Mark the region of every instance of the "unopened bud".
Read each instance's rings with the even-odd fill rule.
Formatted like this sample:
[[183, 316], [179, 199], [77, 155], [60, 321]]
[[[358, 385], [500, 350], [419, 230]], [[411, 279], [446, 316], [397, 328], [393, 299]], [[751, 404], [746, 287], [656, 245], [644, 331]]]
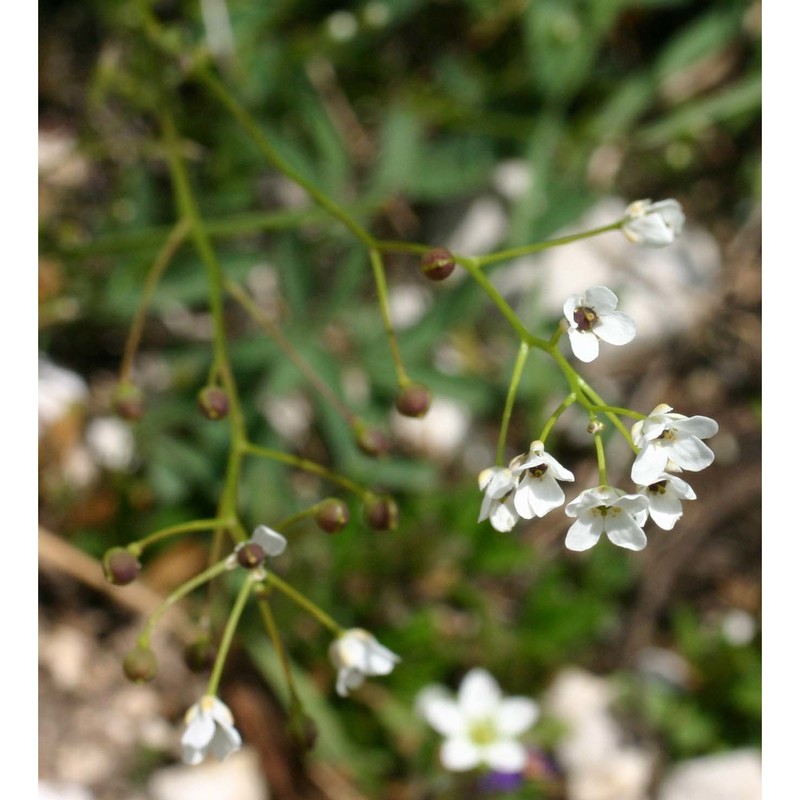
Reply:
[[135, 580], [141, 570], [141, 564], [135, 555], [125, 548], [115, 547], [108, 550], [105, 554], [102, 561], [105, 577], [110, 583], [120, 586], [129, 584]]
[[593, 435], [597, 434], [605, 430], [605, 424], [598, 420], [590, 420], [587, 427], [587, 432]]
[[356, 439], [356, 443], [360, 450], [367, 455], [374, 456], [383, 456], [388, 452], [390, 445], [387, 435], [382, 431], [376, 428], [368, 426], [362, 423], [358, 423], [355, 428]]
[[158, 666], [155, 655], [149, 647], [137, 646], [127, 654], [123, 661], [123, 672], [128, 679], [133, 682], [139, 684], [151, 681], [157, 673]]
[[197, 400], [200, 411], [207, 419], [214, 421], [224, 418], [228, 414], [229, 406], [229, 400], [226, 391], [220, 387], [216, 386], [207, 386], [199, 392]]
[[397, 397], [396, 402], [396, 406], [399, 412], [405, 416], [417, 418], [424, 416], [429, 409], [431, 403], [432, 397], [430, 390], [422, 384], [418, 383], [414, 383], [403, 388]]
[[364, 517], [367, 524], [375, 530], [379, 531], [392, 530], [396, 528], [398, 523], [399, 511], [395, 501], [390, 495], [368, 495], [364, 502]]
[[236, 559], [239, 565], [247, 569], [253, 569], [261, 565], [266, 557], [266, 553], [262, 547], [254, 542], [247, 542], [237, 546], [235, 550]]
[[132, 421], [138, 420], [144, 414], [145, 399], [142, 390], [137, 386], [128, 382], [125, 382], [118, 385], [113, 396], [113, 407], [117, 414], [125, 419]]
[[422, 256], [421, 263], [421, 270], [425, 276], [434, 281], [441, 281], [447, 278], [453, 271], [455, 267], [455, 261], [452, 253], [445, 248], [438, 247], [430, 250]]
[[185, 646], [183, 655], [186, 666], [193, 672], [200, 673], [208, 671], [213, 666], [218, 650], [207, 635], [203, 635]]
[[328, 498], [318, 503], [314, 519], [318, 526], [324, 531], [331, 534], [337, 533], [343, 529], [347, 524], [349, 520], [349, 509], [345, 502], [338, 498]]

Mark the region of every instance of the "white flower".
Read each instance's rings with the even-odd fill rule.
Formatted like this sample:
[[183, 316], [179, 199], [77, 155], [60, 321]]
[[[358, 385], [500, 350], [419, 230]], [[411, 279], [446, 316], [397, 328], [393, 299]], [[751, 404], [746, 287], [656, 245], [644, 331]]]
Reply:
[[233, 717], [228, 707], [213, 695], [205, 695], [187, 711], [185, 718], [186, 728], [181, 741], [184, 763], [195, 765], [201, 762], [210, 749], [218, 759], [222, 760], [232, 753], [240, 749], [242, 742], [241, 737], [233, 724]]
[[673, 199], [668, 199], [654, 203], [648, 199], [634, 202], [626, 210], [626, 218], [622, 226], [622, 230], [627, 239], [633, 243], [659, 247], [671, 244], [681, 234], [685, 219], [680, 203]]
[[611, 290], [603, 286], [590, 287], [583, 295], [573, 295], [567, 298], [563, 307], [564, 314], [569, 325], [568, 334], [573, 353], [581, 361], [590, 362], [596, 359], [599, 353], [599, 339], [613, 345], [623, 345], [631, 341], [636, 335], [636, 325], [629, 316], [615, 310], [619, 299]]
[[514, 507], [521, 518], [528, 519], [542, 516], [564, 503], [565, 495], [557, 481], [574, 481], [574, 475], [560, 464], [555, 458], [545, 452], [543, 443], [539, 440], [532, 442], [527, 456], [518, 456], [510, 465], [513, 475], [522, 475], [514, 495]]
[[699, 471], [710, 465], [714, 459], [714, 452], [700, 440], [716, 435], [719, 426], [713, 419], [702, 416], [688, 417], [672, 412], [672, 407], [660, 403], [647, 418], [634, 424], [631, 431], [634, 444], [641, 448], [632, 466], [631, 475], [634, 482], [641, 485], [649, 485], [659, 480], [659, 476], [666, 471]]
[[501, 532], [509, 532], [520, 518], [513, 504], [514, 493], [518, 480], [507, 467], [494, 466], [483, 470], [478, 477], [479, 487], [484, 494], [479, 514], [478, 523], [488, 518], [495, 529]]
[[696, 494], [688, 483], [677, 476], [666, 473], [662, 473], [656, 481], [648, 485], [639, 485], [636, 490], [648, 500], [648, 513], [657, 526], [665, 530], [672, 530], [674, 526], [683, 513], [681, 500], [696, 500]]
[[618, 546], [633, 550], [642, 550], [648, 543], [642, 527], [646, 519], [647, 511], [647, 498], [638, 494], [626, 494], [619, 489], [607, 486], [599, 486], [584, 491], [566, 506], [565, 512], [568, 516], [577, 518], [568, 531], [566, 539], [566, 548], [576, 551], [588, 550], [597, 543], [602, 533], [606, 533], [609, 539]]
[[336, 688], [337, 693], [341, 696], [347, 696], [349, 690], [359, 687], [366, 676], [388, 675], [401, 658], [382, 645], [367, 631], [355, 627], [346, 631], [331, 643], [329, 654], [334, 667], [338, 670]]
[[417, 701], [418, 710], [430, 725], [445, 738], [440, 753], [442, 764], [447, 770], [464, 771], [483, 765], [501, 772], [520, 772], [527, 762], [527, 750], [517, 739], [535, 723], [539, 714], [538, 705], [532, 700], [522, 697], [503, 697], [496, 680], [484, 669], [473, 669], [464, 677], [455, 700], [440, 687], [430, 687], [421, 692]]

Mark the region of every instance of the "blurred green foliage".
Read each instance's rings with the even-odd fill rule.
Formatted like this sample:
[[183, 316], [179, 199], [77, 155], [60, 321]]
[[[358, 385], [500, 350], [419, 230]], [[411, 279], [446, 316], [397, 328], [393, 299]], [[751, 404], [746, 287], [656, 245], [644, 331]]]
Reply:
[[[491, 192], [493, 169], [505, 158], [523, 159], [534, 178], [529, 189], [507, 205], [509, 247], [552, 235], [605, 194], [680, 198], [699, 220], [742, 220], [758, 201], [760, 90], [759, 5], [745, 0], [493, 0], [389, 0], [367, 3], [228, 0], [234, 52], [215, 60], [196, 3], [162, 0], [152, 6], [187, 63], [163, 57], [145, 37], [137, 3], [42, 1], [42, 123], [74, 129], [91, 177], [42, 218], [42, 253], [57, 261], [77, 314], [42, 327], [40, 349], [95, 381], [113, 376], [151, 262], [176, 216], [153, 104], [167, 101], [177, 117], [198, 198], [227, 277], [244, 284], [260, 269], [272, 276], [283, 332], [340, 397], [355, 374], [367, 387], [352, 403], [363, 417], [383, 425], [397, 390], [365, 253], [338, 225], [315, 209], [285, 208], [289, 192], [229, 115], [190, 79], [189, 61], [209, 57], [287, 161], [379, 235], [438, 244], [477, 193]], [[302, 527], [291, 537], [290, 580], [341, 622], [370, 629], [404, 661], [364, 705], [334, 698], [323, 632], [287, 602], [276, 602], [276, 612], [308, 711], [322, 728], [318, 756], [347, 765], [367, 793], [408, 771], [435, 773], [433, 739], [413, 713], [413, 697], [428, 682], [454, 684], [470, 665], [483, 664], [510, 693], [536, 696], [564, 663], [590, 665], [618, 634], [638, 576], [630, 557], [603, 542], [585, 559], [475, 525], [480, 497], [460, 461], [440, 465], [406, 452], [376, 463], [359, 452], [342, 420], [314, 396], [278, 347], [230, 309], [231, 355], [253, 442], [302, 452], [354, 478], [392, 491], [401, 499], [402, 526], [392, 535], [369, 532], [353, 504], [353, 522], [334, 539]], [[140, 462], [135, 474], [111, 478], [118, 504], [113, 518], [98, 526], [77, 522], [50, 496], [44, 510], [75, 541], [96, 554], [171, 523], [214, 515], [229, 444], [225, 425], [204, 421], [194, 407], [212, 358], [206, 334], [185, 332], [173, 320], [207, 309], [206, 275], [194, 251], [184, 247], [169, 267], [156, 294], [141, 354], [162, 378], [135, 433]], [[492, 447], [515, 345], [477, 287], [466, 281], [430, 291], [431, 304], [422, 318], [399, 334], [408, 372], [441, 396], [457, 399], [474, 416], [473, 440]], [[703, 676], [697, 692], [654, 685], [637, 690], [642, 714], [676, 758], [758, 741], [759, 679], [757, 644], [736, 648], [704, 633], [698, 614], [683, 607], [669, 632], [670, 642]], [[312, 497], [325, 490], [277, 464], [252, 459], [242, 477], [241, 512], [253, 524], [296, 512], [298, 492]], [[512, 431], [514, 452], [522, 451], [553, 405], [550, 389], [557, 374], [543, 364], [522, 386]], [[305, 395], [313, 411], [311, 427], [298, 442], [271, 426], [262, 412], [265, 401]], [[262, 628], [248, 616], [242, 640], [255, 665], [280, 693], [280, 669]], [[423, 286], [412, 258], [389, 259], [390, 279]], [[356, 31], [347, 39], [332, 35], [333, 12], [351, 12]], [[433, 357], [443, 344], [460, 353], [461, 369], [444, 371]]]

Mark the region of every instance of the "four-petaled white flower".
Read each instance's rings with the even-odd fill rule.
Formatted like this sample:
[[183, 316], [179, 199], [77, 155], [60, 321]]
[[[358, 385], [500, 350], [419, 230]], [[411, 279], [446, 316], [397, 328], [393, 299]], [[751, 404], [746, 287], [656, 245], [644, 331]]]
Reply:
[[233, 717], [228, 707], [213, 695], [205, 695], [187, 711], [185, 718], [186, 728], [181, 741], [183, 762], [195, 766], [205, 758], [209, 750], [220, 760], [240, 749], [242, 742], [241, 737], [233, 724]]
[[479, 513], [478, 523], [488, 518], [495, 529], [501, 532], [507, 532], [511, 530], [519, 519], [519, 515], [514, 506], [513, 500], [518, 480], [508, 467], [493, 466], [481, 471], [478, 480], [480, 490], [484, 492], [484, 496]]
[[625, 221], [622, 226], [622, 230], [627, 239], [633, 243], [657, 247], [669, 245], [680, 235], [685, 221], [685, 217], [680, 204], [675, 199], [669, 199], [653, 203], [650, 199], [633, 202], [626, 210]]
[[718, 425], [713, 419], [702, 416], [688, 417], [672, 412], [672, 407], [661, 403], [646, 418], [635, 423], [631, 431], [634, 444], [641, 448], [634, 461], [631, 472], [632, 481], [640, 485], [649, 485], [658, 481], [661, 474], [667, 471], [699, 471], [710, 465], [714, 459], [714, 452], [700, 440], [708, 438], [718, 433]]
[[401, 658], [382, 645], [367, 631], [355, 627], [346, 631], [331, 643], [329, 654], [334, 667], [338, 670], [336, 688], [337, 693], [341, 696], [347, 696], [349, 690], [359, 687], [367, 676], [375, 676], [388, 675]]
[[583, 491], [565, 507], [565, 512], [568, 516], [577, 518], [568, 531], [565, 544], [567, 548], [576, 551], [584, 551], [594, 546], [598, 541], [602, 533], [606, 533], [612, 543], [631, 550], [642, 550], [648, 542], [642, 527], [646, 519], [648, 503], [647, 499], [640, 494], [625, 494], [622, 490], [607, 486], [599, 486]]
[[664, 473], [659, 476], [658, 480], [648, 485], [641, 485], [636, 488], [648, 500], [648, 513], [656, 525], [665, 530], [672, 530], [674, 526], [683, 513], [681, 500], [696, 500], [696, 495], [691, 486], [685, 481], [672, 474]]
[[582, 295], [573, 295], [567, 298], [563, 307], [564, 314], [569, 325], [568, 334], [573, 352], [578, 359], [587, 363], [596, 359], [599, 353], [599, 339], [616, 346], [629, 343], [636, 336], [636, 327], [634, 321], [626, 314], [616, 311], [618, 299], [614, 292], [604, 286], [595, 286], [590, 288]]
[[536, 722], [539, 714], [538, 704], [526, 697], [504, 697], [495, 679], [484, 669], [473, 669], [464, 677], [455, 700], [441, 687], [429, 687], [421, 692], [417, 700], [417, 708], [429, 724], [446, 739], [439, 752], [443, 767], [453, 771], [466, 771], [482, 765], [501, 772], [512, 773], [522, 771], [527, 761], [527, 751], [517, 739]]
[[564, 503], [565, 495], [557, 481], [574, 481], [574, 474], [566, 469], [552, 456], [545, 452], [544, 445], [540, 440], [532, 442], [528, 454], [515, 457], [510, 464], [512, 475], [521, 475], [514, 496], [514, 506], [519, 516], [525, 519], [541, 517]]

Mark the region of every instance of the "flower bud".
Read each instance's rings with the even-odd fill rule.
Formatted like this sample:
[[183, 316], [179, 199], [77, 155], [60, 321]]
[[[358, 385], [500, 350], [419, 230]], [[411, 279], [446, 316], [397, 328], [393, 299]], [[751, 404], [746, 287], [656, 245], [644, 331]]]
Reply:
[[266, 553], [262, 547], [254, 542], [248, 541], [237, 546], [235, 550], [236, 560], [239, 565], [247, 569], [253, 569], [261, 565], [266, 557]]
[[399, 511], [395, 501], [390, 495], [369, 495], [365, 498], [364, 505], [364, 518], [368, 525], [377, 531], [394, 530], [398, 523]]
[[605, 430], [605, 424], [598, 420], [590, 420], [587, 426], [587, 432], [593, 435], [597, 434]]
[[398, 411], [404, 416], [416, 418], [423, 417], [427, 412], [430, 406], [432, 397], [430, 390], [422, 384], [418, 383], [414, 383], [404, 387], [396, 398], [396, 406]]
[[114, 393], [112, 401], [114, 409], [118, 415], [127, 420], [132, 421], [138, 420], [144, 414], [145, 399], [142, 390], [134, 384], [127, 382], [123, 382], [118, 385]]
[[158, 667], [156, 657], [152, 650], [148, 647], [138, 645], [126, 655], [123, 661], [123, 671], [126, 677], [134, 683], [139, 684], [151, 681], [155, 677]]
[[208, 671], [213, 666], [217, 653], [217, 649], [208, 636], [204, 634], [199, 637], [194, 641], [186, 645], [183, 655], [186, 666], [193, 672], [200, 673]]
[[455, 267], [455, 261], [451, 252], [445, 248], [441, 247], [437, 247], [430, 250], [423, 255], [421, 261], [421, 270], [424, 275], [431, 280], [436, 281], [441, 281], [447, 278], [453, 271]]
[[115, 547], [108, 550], [104, 555], [102, 563], [105, 577], [111, 583], [118, 586], [126, 585], [134, 581], [141, 570], [141, 565], [137, 557], [126, 548]]
[[318, 503], [316, 509], [315, 516], [315, 520], [318, 526], [324, 531], [331, 534], [337, 533], [343, 529], [347, 524], [349, 520], [349, 509], [346, 503], [338, 498], [328, 498]]
[[360, 450], [367, 455], [379, 457], [384, 455], [388, 452], [390, 444], [389, 440], [386, 434], [377, 428], [371, 427], [359, 422], [355, 425], [356, 443]]
[[207, 419], [214, 421], [224, 418], [228, 414], [229, 406], [229, 399], [226, 391], [220, 387], [216, 386], [207, 386], [199, 392], [197, 400], [200, 411]]

